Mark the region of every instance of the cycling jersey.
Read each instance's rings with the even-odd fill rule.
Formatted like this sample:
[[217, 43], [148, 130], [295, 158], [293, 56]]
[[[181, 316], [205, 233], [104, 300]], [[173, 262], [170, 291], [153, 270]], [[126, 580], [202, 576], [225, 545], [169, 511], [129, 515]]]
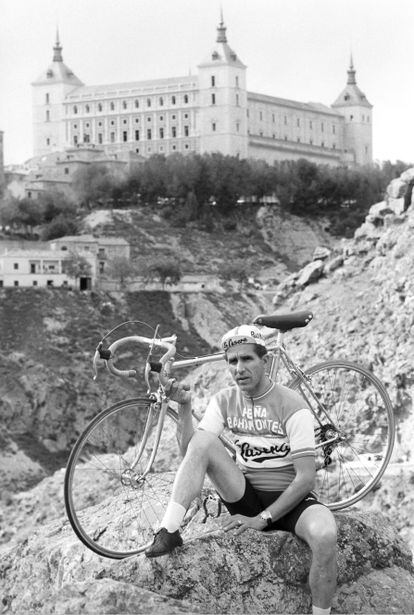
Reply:
[[292, 481], [295, 476], [293, 460], [302, 457], [315, 455], [313, 416], [300, 395], [284, 386], [272, 383], [266, 392], [256, 397], [248, 397], [236, 386], [227, 387], [212, 397], [206, 409], [205, 415], [199, 424], [199, 428], [219, 435], [227, 427], [233, 434], [237, 452], [237, 463], [255, 488], [264, 491], [283, 491]]

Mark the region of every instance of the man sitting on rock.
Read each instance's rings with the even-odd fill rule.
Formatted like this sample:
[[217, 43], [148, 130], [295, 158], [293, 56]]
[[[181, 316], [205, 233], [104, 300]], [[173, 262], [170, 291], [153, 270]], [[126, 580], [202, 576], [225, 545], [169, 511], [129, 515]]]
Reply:
[[[291, 532], [306, 542], [312, 551], [312, 561], [309, 578], [313, 604], [313, 614], [328, 614], [336, 586], [336, 522], [330, 510], [320, 503], [312, 491], [315, 481], [315, 451], [313, 419], [312, 414], [299, 394], [270, 380], [266, 369], [269, 359], [262, 334], [256, 326], [242, 325], [226, 333], [221, 341], [231, 375], [236, 385], [224, 389], [212, 397], [202, 420], [194, 431], [191, 410], [191, 396], [187, 387], [175, 382], [171, 385], [170, 398], [178, 402], [179, 410], [178, 436], [183, 458], [175, 479], [171, 497], [159, 529], [146, 553], [146, 557], [155, 557], [167, 554], [182, 544], [179, 529], [190, 503], [200, 493], [206, 473], [210, 478], [231, 515], [225, 523], [224, 530], [240, 533], [249, 528], [259, 531], [282, 530]], [[217, 436], [226, 428], [233, 432], [237, 449], [236, 462], [231, 457]]]

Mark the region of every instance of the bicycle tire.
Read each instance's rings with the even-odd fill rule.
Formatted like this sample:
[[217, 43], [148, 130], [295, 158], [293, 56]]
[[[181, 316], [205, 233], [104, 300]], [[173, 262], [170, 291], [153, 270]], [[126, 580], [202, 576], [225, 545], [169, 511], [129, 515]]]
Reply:
[[299, 391], [309, 404], [315, 417], [315, 427], [319, 440], [319, 445], [333, 436], [338, 438], [329, 453], [329, 444], [322, 445], [317, 450], [317, 468], [316, 491], [320, 500], [332, 510], [340, 510], [358, 502], [377, 486], [386, 469], [392, 453], [395, 437], [395, 424], [392, 403], [384, 386], [378, 378], [367, 369], [355, 363], [341, 360], [330, 360], [307, 369], [305, 373], [311, 388], [307, 387], [302, 378], [296, 377], [288, 386]]
[[140, 443], [146, 416], [152, 404], [147, 398], [136, 398], [119, 402], [100, 412], [89, 424], [79, 437], [70, 454], [65, 474], [64, 497], [67, 516], [76, 535], [86, 546], [99, 555], [116, 559], [121, 559], [142, 552], [150, 543], [166, 508], [171, 491], [176, 469], [181, 459], [175, 438], [177, 413], [168, 407], [157, 454], [150, 472], [141, 483], [136, 478], [149, 459], [151, 441], [155, 432], [156, 417], [140, 464], [134, 471], [133, 479], [128, 472], [128, 468], [136, 454]]

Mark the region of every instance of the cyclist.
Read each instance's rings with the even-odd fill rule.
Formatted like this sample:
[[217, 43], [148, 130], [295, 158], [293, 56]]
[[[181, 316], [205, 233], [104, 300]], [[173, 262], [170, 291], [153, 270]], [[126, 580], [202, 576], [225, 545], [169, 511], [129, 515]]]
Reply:
[[[199, 494], [206, 474], [210, 477], [218, 493], [231, 515], [225, 523], [224, 530], [239, 534], [250, 528], [260, 531], [277, 530], [289, 531], [308, 543], [313, 555], [309, 576], [314, 615], [328, 614], [336, 586], [336, 524], [332, 512], [319, 502], [312, 491], [315, 480], [315, 459], [313, 417], [301, 396], [295, 392], [269, 379], [266, 368], [269, 360], [261, 331], [256, 326], [242, 325], [226, 332], [221, 342], [235, 386], [227, 387], [212, 397], [196, 430], [193, 429], [190, 388], [174, 381], [168, 382], [170, 399], [177, 401], [179, 409], [178, 437], [183, 458], [175, 479], [171, 498], [153, 542], [146, 550], [146, 557], [155, 557], [167, 554], [182, 544], [179, 529], [191, 501]], [[226, 427], [234, 433], [237, 450], [236, 463], [227, 453], [218, 436]]]

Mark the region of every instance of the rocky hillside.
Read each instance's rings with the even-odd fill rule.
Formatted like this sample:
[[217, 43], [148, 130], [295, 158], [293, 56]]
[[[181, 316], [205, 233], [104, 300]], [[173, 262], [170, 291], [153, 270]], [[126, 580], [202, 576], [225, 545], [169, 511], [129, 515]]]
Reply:
[[328, 232], [324, 221], [308, 221], [303, 218], [289, 214], [277, 205], [260, 206], [242, 205], [227, 219], [215, 220], [212, 215], [209, 230], [204, 230], [197, 224], [190, 222], [185, 225], [174, 226], [174, 215], [167, 220], [148, 208], [138, 208], [131, 210], [95, 211], [85, 218], [82, 229], [86, 232], [122, 236], [130, 242], [132, 250], [132, 258], [152, 258], [165, 255], [178, 257], [182, 273], [219, 274], [222, 265], [234, 260], [243, 259], [250, 264], [256, 276], [280, 281], [285, 275], [301, 266], [310, 259], [317, 244], [330, 245], [336, 242]]
[[[0, 474], [1, 499], [5, 497], [8, 491], [21, 491], [65, 464], [70, 448], [89, 420], [102, 408], [121, 399], [145, 394], [145, 385], [141, 376], [135, 381], [115, 378], [101, 368], [97, 382], [93, 380], [92, 360], [96, 346], [104, 334], [121, 322], [134, 320], [143, 321], [122, 328], [109, 338], [111, 342], [121, 336], [134, 333], [152, 337], [155, 326], [159, 323], [161, 335], [177, 334], [180, 340], [179, 351], [182, 355], [199, 355], [211, 350], [222, 330], [264, 308], [264, 304], [245, 297], [233, 297], [231, 304], [219, 297], [202, 297], [203, 311], [199, 312], [195, 302], [197, 297], [190, 296], [185, 298], [165, 292], [141, 292], [121, 294], [100, 293], [84, 294], [64, 290], [0, 289], [0, 420], [1, 453]], [[146, 350], [128, 349], [119, 358], [119, 367], [136, 366], [142, 376]], [[217, 324], [217, 332], [206, 324], [213, 313]], [[194, 322], [188, 317], [194, 313]]]
[[[0, 521], [8, 605], [13, 603], [15, 611], [50, 607], [48, 612], [62, 612], [64, 600], [71, 604], [67, 612], [104, 612], [106, 607], [132, 613], [132, 604], [142, 599], [148, 610], [171, 612], [202, 611], [221, 612], [224, 602], [212, 604], [195, 599], [198, 583], [186, 590], [176, 573], [178, 566], [154, 564], [154, 570], [143, 567], [146, 584], [136, 575], [142, 564], [142, 557], [122, 565], [90, 564], [92, 557], [73, 538], [64, 520], [61, 488], [64, 470], [54, 471], [64, 465], [70, 446], [89, 418], [103, 406], [142, 391], [135, 382], [116, 380], [101, 370], [98, 383], [91, 380], [91, 360], [95, 346], [103, 334], [122, 320], [140, 319], [153, 326], [161, 321], [161, 334], [179, 333], [179, 352], [201, 354], [214, 346], [224, 330], [261, 312], [310, 309], [315, 315], [308, 327], [289, 334], [286, 340], [293, 357], [305, 366], [336, 356], [364, 363], [386, 384], [395, 408], [397, 439], [393, 459], [379, 490], [360, 503], [363, 509], [381, 510], [406, 542], [414, 547], [414, 472], [411, 444], [414, 434], [413, 408], [414, 382], [413, 352], [414, 290], [412, 267], [414, 260], [414, 205], [413, 200], [414, 168], [390, 185], [384, 202], [373, 205], [365, 222], [352, 239], [329, 245], [315, 252], [316, 234], [295, 262], [300, 269], [287, 275], [277, 287], [271, 304], [266, 293], [221, 295], [201, 294], [138, 293], [81, 295], [70, 291], [7, 289], [0, 290], [0, 390], [1, 444], [0, 483], [3, 502]], [[344, 542], [343, 570], [353, 570], [360, 561], [364, 575], [343, 580], [336, 608], [342, 612], [378, 612], [383, 604], [391, 605], [389, 612], [414, 612], [411, 564], [395, 563], [389, 554], [399, 551], [393, 541], [385, 547], [377, 534], [373, 538], [370, 521], [362, 530], [361, 557], [353, 552], [353, 543]], [[129, 213], [116, 221], [112, 216], [88, 219], [92, 229], [118, 233], [121, 224], [131, 237], [136, 255], [142, 243], [162, 251], [163, 234], [149, 235], [157, 220], [129, 218]], [[289, 242], [273, 212], [261, 210], [266, 222], [257, 217], [257, 228], [249, 241], [256, 251], [258, 234], [269, 246], [270, 262], [260, 261], [265, 268], [276, 262], [276, 248]], [[211, 367], [186, 376], [192, 383], [196, 405], [205, 405], [206, 393], [218, 389], [225, 380], [225, 371]], [[210, 545], [218, 559], [229, 553], [228, 563], [239, 587], [241, 571], [234, 562], [244, 553], [242, 547], [218, 540]], [[187, 233], [187, 238], [165, 239], [165, 254], [181, 248], [189, 263], [197, 250], [196, 233]], [[245, 584], [252, 601], [239, 606], [259, 612], [257, 605], [266, 604], [269, 587], [248, 579]], [[307, 609], [308, 594], [300, 589], [303, 579], [294, 579], [297, 602], [281, 603], [286, 612]], [[210, 238], [204, 263], [198, 261], [201, 271], [218, 254], [218, 245]], [[155, 595], [139, 591], [135, 580], [150, 591], [155, 573], [162, 579]], [[367, 546], [377, 549], [380, 566], [366, 563]], [[407, 602], [400, 586], [388, 595], [385, 589], [401, 578], [408, 593]], [[120, 357], [124, 364], [143, 364], [131, 351]], [[35, 592], [22, 591], [27, 577], [33, 575]], [[240, 257], [235, 229], [230, 258]], [[379, 533], [388, 537], [385, 520], [378, 520]], [[134, 325], [129, 330], [149, 334], [144, 325]], [[168, 601], [189, 596], [192, 605]], [[179, 596], [171, 590], [171, 582], [178, 582]], [[47, 571], [39, 562], [46, 552]], [[189, 548], [188, 561], [194, 562], [194, 552]], [[290, 256], [283, 267], [293, 269]], [[401, 603], [392, 603], [395, 596], [401, 597]], [[267, 578], [274, 582], [275, 569]], [[34, 601], [36, 591], [40, 594], [37, 605]], [[123, 605], [113, 601], [118, 594]], [[373, 569], [382, 571], [370, 577]], [[60, 581], [51, 587], [55, 576]], [[85, 577], [89, 565], [92, 573]]]

